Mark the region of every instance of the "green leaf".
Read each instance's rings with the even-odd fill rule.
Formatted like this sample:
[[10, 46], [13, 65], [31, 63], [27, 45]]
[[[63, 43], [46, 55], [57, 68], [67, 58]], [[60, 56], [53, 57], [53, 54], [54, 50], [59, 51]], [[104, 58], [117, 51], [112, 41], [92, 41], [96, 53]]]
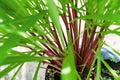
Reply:
[[23, 64], [21, 64], [17, 70], [12, 77], [11, 80], [15, 80], [14, 79], [17, 75], [21, 68], [22, 68]]
[[101, 55], [101, 48], [102, 44], [103, 44], [101, 40], [99, 38], [98, 44], [98, 48], [96, 53], [98, 58], [97, 59], [97, 66], [96, 79], [99, 80], [100, 80], [101, 70], [101, 59], [100, 61]]
[[111, 46], [109, 44], [105, 43], [105, 45], [111, 49], [114, 53], [116, 55], [120, 56], [120, 52], [115, 49]]
[[8, 53], [13, 46], [15, 46], [16, 43], [17, 45], [17, 43], [21, 37], [19, 36], [18, 38], [18, 35], [14, 34], [10, 34], [8, 39], [6, 40], [2, 46], [0, 46], [0, 56], [2, 56], [0, 59], [0, 64], [2, 64], [2, 63], [5, 59], [6, 58]]
[[[21, 38], [22, 40], [22, 37], [15, 33], [11, 33], [10, 35], [9, 33], [8, 40], [7, 38], [2, 46], [0, 46], [0, 56], [2, 56], [0, 59], [0, 64], [2, 64], [2, 63], [7, 56], [10, 49], [14, 47], [19, 41]], [[21, 32], [25, 32], [30, 29], [31, 26], [35, 24], [36, 21], [44, 16], [46, 12], [42, 11], [44, 12], [42, 12], [37, 15], [31, 17], [28, 23], [27, 21], [26, 24], [25, 24], [18, 30]]]
[[18, 63], [31, 62], [36, 61], [40, 61], [53, 59], [57, 59], [58, 58], [51, 57], [47, 57], [43, 56], [39, 57], [29, 56], [8, 56], [3, 62], [1, 65], [11, 64]]
[[68, 54], [65, 58], [62, 65], [62, 75], [61, 73], [62, 80], [77, 80], [77, 76], [76, 71], [77, 73], [74, 59], [74, 54], [72, 45], [73, 45], [71, 40], [70, 33], [69, 31], [68, 34]]
[[14, 50], [12, 50], [8, 53], [12, 53], [9, 55], [15, 55], [24, 56], [29, 55], [27, 53], [29, 52], [21, 52]]
[[[101, 14], [95, 13], [97, 14], [89, 14], [85, 16], [82, 16], [79, 18], [84, 19], [91, 19], [100, 20], [104, 20], [109, 21], [116, 22], [120, 20], [120, 15], [118, 14]], [[110, 16], [111, 16], [111, 17], [110, 18]]]
[[4, 20], [8, 20], [9, 19], [5, 11], [0, 7], [0, 19]]
[[60, 4], [61, 3], [63, 9], [63, 13], [64, 12], [68, 11], [66, 10], [66, 6], [70, 1], [71, 0], [66, 0], [62, 1], [64, 0], [59, 0]]
[[4, 70], [0, 71], [0, 78], [7, 74], [12, 70], [18, 66], [20, 65], [18, 64], [12, 64], [10, 65], [6, 68]]
[[[2, 7], [6, 12], [7, 13], [10, 15], [12, 14], [12, 16], [24, 16], [28, 15], [28, 14], [24, 7], [19, 0], [10, 0], [12, 1], [8, 0], [1, 0], [0, 3], [0, 7]], [[14, 4], [14, 5], [13, 6], [13, 4]], [[15, 15], [16, 14], [18, 15]]]
[[[115, 70], [112, 69], [107, 62], [106, 63], [100, 55], [99, 50], [97, 54], [94, 50], [94, 52], [99, 60], [97, 61], [99, 61], [97, 64], [97, 69], [98, 67], [97, 72], [97, 76], [99, 80], [100, 72], [101, 69], [98, 68], [101, 68], [100, 63], [99, 64], [100, 60], [106, 67], [110, 72], [114, 78], [116, 80], [120, 80], [120, 77], [116, 74]], [[99, 43], [99, 45], [101, 41], [99, 40], [100, 41]], [[101, 43], [101, 45], [102, 45], [102, 44]]]
[[46, 44], [57, 51], [61, 53], [59, 54], [63, 54], [64, 56], [64, 53], [59, 49], [53, 45], [51, 44], [47, 41], [42, 39], [43, 40], [39, 39], [40, 42]]
[[120, 80], [120, 76], [118, 76], [116, 72], [114, 72], [116, 71], [112, 69], [107, 63], [108, 62], [105, 62], [102, 58], [101, 60], [106, 67], [110, 72], [114, 78], [116, 80]]
[[64, 39], [63, 36], [61, 27], [59, 19], [59, 15], [58, 10], [54, 2], [52, 1], [54, 0], [45, 0], [47, 1], [48, 11], [49, 14], [53, 22], [58, 33], [58, 35], [60, 38], [60, 40], [64, 49], [65, 49], [65, 45], [63, 39]]
[[119, 36], [120, 36], [120, 31], [114, 30], [108, 30], [104, 32], [104, 35], [111, 34], [115, 34]]
[[38, 73], [40, 68], [41, 63], [40, 61], [36, 69], [33, 80], [37, 80]]
[[95, 58], [92, 64], [87, 76], [86, 80], [89, 80], [90, 77], [94, 67], [96, 60], [96, 58]]

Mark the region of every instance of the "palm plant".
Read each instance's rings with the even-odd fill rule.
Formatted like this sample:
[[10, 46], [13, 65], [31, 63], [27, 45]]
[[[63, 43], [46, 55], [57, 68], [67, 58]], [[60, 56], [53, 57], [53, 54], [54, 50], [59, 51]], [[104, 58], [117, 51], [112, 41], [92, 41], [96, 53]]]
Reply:
[[[104, 64], [113, 75], [116, 80], [120, 79], [113, 69], [102, 59], [100, 54], [101, 52], [101, 48], [104, 43], [103, 37], [107, 34], [113, 33], [119, 35], [119, 27], [112, 30], [108, 28], [111, 25], [119, 25], [120, 16], [119, 15], [120, 11], [119, 0], [63, 0], [11, 0], [1, 0], [0, 3], [0, 44], [1, 42], [0, 51], [0, 65], [8, 65], [8, 67], [4, 69], [4, 70], [0, 72], [0, 77], [2, 77], [16, 67], [20, 66], [20, 67], [26, 62], [36, 61], [39, 62], [40, 67], [41, 63], [45, 63], [55, 68], [57, 72], [61, 73], [61, 79], [64, 80], [75, 80], [80, 79], [78, 80], [84, 79], [88, 80], [89, 78], [96, 60], [97, 60], [97, 64], [96, 75], [96, 80], [100, 80], [100, 76], [101, 70], [100, 71], [101, 66], [101, 62]], [[29, 50], [25, 52], [21, 52], [14, 49], [14, 48], [18, 46], [20, 46], [29, 49]], [[39, 68], [37, 68], [34, 78], [34, 80], [36, 80], [37, 75]], [[12, 79], [17, 75], [15, 74]]]

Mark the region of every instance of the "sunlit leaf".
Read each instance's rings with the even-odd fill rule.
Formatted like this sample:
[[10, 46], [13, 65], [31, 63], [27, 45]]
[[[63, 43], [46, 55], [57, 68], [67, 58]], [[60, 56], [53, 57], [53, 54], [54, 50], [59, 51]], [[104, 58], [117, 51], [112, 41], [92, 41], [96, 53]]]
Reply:
[[58, 33], [58, 35], [60, 38], [60, 40], [62, 43], [63, 48], [65, 48], [64, 43], [63, 39], [62, 41], [63, 37], [62, 31], [60, 23], [59, 18], [58, 10], [54, 2], [52, 1], [54, 0], [45, 0], [47, 1], [48, 11], [49, 14], [54, 24], [56, 29], [57, 29]]
[[62, 75], [61, 76], [62, 80], [77, 80], [76, 68], [74, 58], [74, 54], [72, 46], [73, 45], [71, 39], [69, 31], [68, 33], [68, 54], [65, 58], [63, 62], [62, 69]]
[[0, 78], [7, 74], [11, 71], [18, 66], [20, 65], [18, 64], [10, 64], [9, 66], [4, 69], [5, 70], [0, 71]]
[[[27, 56], [8, 56], [3, 62], [1, 65], [11, 64], [18, 63], [31, 62], [35, 61], [33, 62], [38, 61], [42, 61], [46, 60], [55, 59], [54, 57], [47, 57], [43, 56], [39, 57]], [[56, 59], [57, 59], [57, 58], [56, 57]]]
[[40, 61], [36, 69], [33, 80], [37, 80], [38, 74], [40, 67], [41, 63]]
[[[13, 33], [9, 34], [8, 39], [6, 39], [6, 40], [2, 46], [0, 46], [0, 56], [4, 56], [0, 58], [0, 65], [2, 63], [5, 58], [6, 58], [8, 53], [10, 49], [16, 45], [19, 41], [19, 40], [23, 38], [17, 34]], [[38, 15], [31, 18], [30, 21], [23, 25], [20, 29], [20, 31], [26, 32], [26, 31], [30, 29], [31, 26], [35, 24], [35, 23], [38, 19], [43, 17], [45, 14], [45, 12], [43, 12], [39, 14]]]

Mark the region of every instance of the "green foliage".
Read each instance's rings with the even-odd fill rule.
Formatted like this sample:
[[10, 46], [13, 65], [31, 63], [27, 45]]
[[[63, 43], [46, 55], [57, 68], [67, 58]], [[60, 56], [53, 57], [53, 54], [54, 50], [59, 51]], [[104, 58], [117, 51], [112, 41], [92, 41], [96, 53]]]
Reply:
[[[77, 80], [77, 72], [75, 66], [76, 68], [74, 58], [74, 54], [72, 46], [73, 45], [71, 40], [70, 33], [68, 30], [68, 54], [65, 58], [63, 62], [62, 71], [62, 77], [61, 75], [62, 79], [63, 80]], [[68, 63], [68, 61], [69, 61], [69, 62]]]
[[54, 4], [53, 0], [47, 0], [48, 12], [48, 13], [50, 16], [54, 24], [57, 31], [58, 31], [58, 35], [60, 38], [60, 40], [62, 43], [63, 48], [65, 48], [64, 43], [62, 39], [63, 39], [61, 27], [60, 28], [61, 25], [60, 24], [58, 11], [56, 5], [55, 7], [55, 2]]
[[36, 72], [35, 72], [33, 80], [37, 80], [38, 74], [40, 67], [41, 63], [40, 61], [36, 69]]
[[[120, 9], [120, 0], [0, 0], [0, 66], [2, 66], [7, 65], [7, 66], [4, 70], [0, 71], [0, 78], [1, 78], [8, 73], [17, 67], [19, 68], [17, 70], [11, 79], [12, 80], [16, 77], [20, 69], [21, 69], [25, 62], [37, 62], [39, 63], [37, 68], [36, 69], [33, 79], [37, 80], [37, 77], [40, 66], [43, 61], [47, 64], [51, 64], [61, 75], [62, 80], [76, 80], [89, 79], [91, 74], [92, 74], [92, 70], [96, 65], [95, 61], [97, 61], [96, 78], [98, 80], [100, 80], [101, 70], [101, 64], [102, 62], [111, 73], [116, 80], [119, 80], [120, 78], [116, 73], [101, 57], [100, 51], [102, 46], [101, 44], [107, 44], [102, 42], [105, 35], [109, 34], [113, 34], [113, 33], [119, 36], [120, 35], [119, 31], [120, 27], [113, 29], [114, 30], [109, 29], [110, 24], [111, 25], [120, 25], [120, 15], [119, 17]], [[28, 51], [23, 52], [15, 50], [13, 49], [17, 47], [23, 47], [29, 49]], [[120, 55], [119, 51], [113, 50], [114, 51], [119, 55]], [[85, 74], [85, 78], [84, 76], [83, 74]], [[97, 58], [93, 57], [96, 56]]]

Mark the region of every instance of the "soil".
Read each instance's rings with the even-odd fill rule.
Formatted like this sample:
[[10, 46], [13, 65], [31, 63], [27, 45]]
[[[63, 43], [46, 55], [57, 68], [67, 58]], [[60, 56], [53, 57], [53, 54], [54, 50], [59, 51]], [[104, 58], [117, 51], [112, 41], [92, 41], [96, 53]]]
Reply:
[[[101, 80], [114, 80], [113, 76], [112, 75], [106, 68], [102, 63], [102, 72], [101, 77], [102, 75]], [[111, 68], [115, 70], [118, 75], [120, 75], [120, 62], [116, 63], [112, 61], [108, 60], [106, 61], [110, 66]]]
[[45, 80], [60, 80], [60, 75], [55, 68], [54, 68], [50, 66], [48, 66], [45, 74], [46, 76], [45, 75]]
[[[48, 66], [46, 71], [46, 75], [45, 80], [60, 80], [60, 75], [61, 74], [57, 73], [57, 71], [54, 71], [56, 70], [52, 67]], [[101, 67], [102, 65], [101, 78], [100, 76], [101, 80], [114, 80], [113, 76], [112, 75], [102, 63]], [[115, 70], [118, 75], [120, 75], [120, 62], [118, 63], [112, 62], [114, 61], [107, 60], [106, 61], [111, 67], [111, 68]], [[95, 74], [95, 69], [93, 72], [93, 75], [92, 75], [90, 80], [95, 80], [95, 79], [94, 76], [95, 78], [94, 72]], [[83, 80], [85, 80], [84, 78]]]

